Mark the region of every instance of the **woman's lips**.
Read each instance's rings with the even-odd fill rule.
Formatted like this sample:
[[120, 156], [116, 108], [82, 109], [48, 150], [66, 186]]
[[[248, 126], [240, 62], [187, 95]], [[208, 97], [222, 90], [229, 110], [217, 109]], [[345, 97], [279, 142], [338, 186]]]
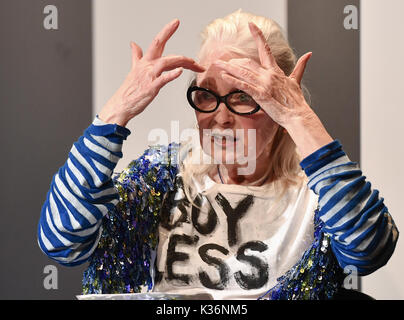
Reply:
[[228, 145], [232, 145], [234, 146], [237, 142], [239, 140], [234, 137], [228, 136], [212, 136], [211, 139], [212, 143], [213, 143], [221, 147]]

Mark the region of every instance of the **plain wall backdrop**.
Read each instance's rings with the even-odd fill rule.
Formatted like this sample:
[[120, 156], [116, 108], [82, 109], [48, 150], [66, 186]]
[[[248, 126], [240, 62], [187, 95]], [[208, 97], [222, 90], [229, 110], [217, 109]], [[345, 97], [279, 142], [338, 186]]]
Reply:
[[[404, 71], [403, 55], [404, 49], [404, 39], [402, 34], [404, 29], [402, 14], [404, 10], [404, 2], [399, 0], [367, 0], [361, 2], [361, 149], [362, 169], [364, 173], [372, 183], [373, 188], [379, 189], [381, 197], [385, 198], [385, 203], [388, 208], [400, 231], [404, 232], [403, 197], [403, 190], [402, 186], [404, 179], [403, 161], [404, 157], [403, 129], [404, 109], [403, 99], [404, 85], [403, 77]], [[404, 299], [404, 283], [402, 272], [404, 265], [403, 239], [401, 235], [393, 255], [387, 265], [371, 275], [363, 278], [363, 290], [379, 299]]]
[[[52, 4], [58, 9], [58, 30], [46, 30], [42, 24], [46, 16], [43, 12], [49, 1], [1, 0], [0, 5], [0, 133], [3, 148], [1, 157], [2, 179], [1, 191], [0, 272], [0, 299], [73, 299], [75, 294], [81, 292], [81, 277], [84, 266], [73, 268], [63, 267], [48, 258], [41, 252], [37, 243], [37, 228], [41, 210], [53, 176], [66, 160], [73, 143], [82, 135], [92, 118], [92, 67], [91, 0], [53, 0]], [[43, 285], [46, 275], [43, 271], [47, 265], [57, 266], [57, 290], [46, 290]]]

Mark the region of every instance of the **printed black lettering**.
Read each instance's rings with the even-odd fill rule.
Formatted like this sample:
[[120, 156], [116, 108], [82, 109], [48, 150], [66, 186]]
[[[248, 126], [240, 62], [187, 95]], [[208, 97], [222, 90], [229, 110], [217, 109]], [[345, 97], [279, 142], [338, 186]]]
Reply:
[[228, 242], [230, 247], [238, 243], [237, 233], [238, 229], [237, 228], [238, 222], [246, 213], [254, 201], [253, 195], [248, 195], [238, 203], [234, 209], [230, 205], [227, 199], [220, 193], [218, 193], [215, 199], [222, 208], [227, 217], [228, 229]]
[[155, 273], [154, 282], [155, 284], [159, 284], [161, 281], [163, 277], [164, 273], [159, 271], [158, 268], [157, 263], [157, 259], [155, 259], [154, 263]]
[[245, 255], [245, 251], [248, 249], [260, 252], [267, 250], [268, 246], [264, 243], [260, 241], [251, 241], [244, 244], [238, 249], [237, 254], [237, 260], [242, 261], [248, 262], [256, 270], [250, 274], [252, 275], [246, 275], [239, 271], [234, 274], [235, 279], [238, 284], [242, 288], [246, 290], [256, 289], [260, 288], [265, 285], [268, 280], [268, 264], [264, 261], [254, 256], [249, 256]]
[[192, 206], [192, 217], [191, 217], [193, 225], [198, 232], [204, 235], [211, 233], [212, 233], [215, 228], [217, 224], [217, 220], [218, 220], [216, 213], [210, 203], [208, 199], [204, 198], [208, 201], [209, 206], [206, 223], [203, 224], [199, 222], [199, 218], [201, 213], [201, 209], [198, 208], [201, 206], [202, 200], [201, 196], [198, 194], [194, 201], [195, 205]]
[[[170, 231], [182, 225], [182, 223], [190, 223], [188, 216], [186, 207], [190, 205], [190, 203], [186, 197], [180, 199], [174, 200], [177, 192], [176, 190], [183, 190], [184, 187], [182, 179], [179, 175], [176, 179], [175, 184], [176, 186], [174, 190], [168, 193], [162, 204], [160, 219], [160, 225], [167, 230]], [[171, 222], [171, 216], [177, 207], [181, 213], [179, 218]]]
[[220, 290], [224, 290], [229, 280], [229, 273], [230, 271], [228, 267], [225, 263], [219, 259], [208, 255], [208, 250], [217, 250], [226, 256], [230, 252], [225, 248], [216, 244], [205, 244], [200, 247], [198, 251], [201, 259], [209, 265], [216, 266], [219, 272], [220, 278], [219, 280], [215, 282], [210, 279], [206, 272], [202, 271], [199, 272], [199, 278], [202, 284], [206, 287], [212, 289]]
[[180, 235], [176, 234], [170, 237], [168, 246], [167, 255], [166, 265], [167, 269], [167, 280], [176, 280], [180, 283], [188, 285], [191, 279], [191, 276], [187, 274], [177, 274], [173, 272], [173, 264], [176, 262], [183, 262], [188, 260], [190, 256], [186, 253], [176, 251], [176, 247], [180, 242], [187, 245], [191, 245], [196, 244], [199, 239], [196, 235], [192, 237], [184, 234]]

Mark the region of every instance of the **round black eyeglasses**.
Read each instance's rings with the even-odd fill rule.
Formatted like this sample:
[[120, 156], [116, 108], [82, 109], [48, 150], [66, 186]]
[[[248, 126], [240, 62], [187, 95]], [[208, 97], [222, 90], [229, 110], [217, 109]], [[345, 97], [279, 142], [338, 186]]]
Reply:
[[214, 92], [208, 89], [195, 86], [190, 86], [187, 91], [187, 97], [188, 101], [193, 108], [198, 111], [204, 113], [211, 113], [217, 110], [222, 101], [230, 111], [236, 114], [241, 115], [250, 115], [258, 112], [261, 108], [250, 95], [240, 90], [233, 91], [224, 96], [220, 96]]

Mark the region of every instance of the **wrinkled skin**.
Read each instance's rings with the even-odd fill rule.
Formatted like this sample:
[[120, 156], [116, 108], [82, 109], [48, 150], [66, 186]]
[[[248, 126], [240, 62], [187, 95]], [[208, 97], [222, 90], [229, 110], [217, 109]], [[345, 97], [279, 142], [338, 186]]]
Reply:
[[165, 26], [154, 39], [144, 56], [142, 50], [136, 43], [131, 42], [132, 56], [132, 66], [130, 71], [120, 88], [117, 91], [109, 100], [98, 115], [101, 120], [108, 123], [116, 123], [122, 126], [126, 126], [130, 119], [143, 112], [148, 105], [152, 102], [163, 86], [179, 77], [182, 72], [183, 68], [198, 72], [205, 71], [202, 67], [192, 59], [184, 56], [178, 55], [162, 56], [165, 45], [169, 39], [177, 29], [179, 25], [179, 20], [175, 19]]
[[259, 56], [259, 61], [254, 61], [243, 57], [227, 55], [218, 49], [205, 61], [200, 64], [190, 58], [178, 55], [162, 56], [166, 42], [172, 36], [179, 26], [179, 20], [175, 19], [164, 27], [152, 42], [145, 55], [137, 44], [131, 41], [132, 55], [132, 67], [120, 88], [116, 92], [108, 101], [99, 114], [99, 118], [107, 123], [114, 123], [124, 126], [134, 117], [143, 112], [156, 96], [162, 87], [180, 76], [183, 68], [199, 73], [198, 82], [200, 86], [207, 73], [214, 80], [217, 92], [223, 95], [236, 88], [248, 93], [262, 108], [258, 113], [249, 117], [232, 114], [222, 106], [212, 114], [203, 115], [197, 114], [198, 123], [201, 128], [217, 129], [247, 129], [252, 128], [257, 130], [257, 169], [253, 175], [240, 177], [234, 165], [225, 167], [226, 171], [226, 183], [247, 184], [263, 174], [262, 169], [266, 167], [269, 160], [269, 150], [271, 142], [279, 126], [286, 130], [295, 143], [302, 158], [308, 155], [333, 140], [324, 127], [320, 120], [307, 103], [304, 98], [300, 85], [306, 65], [312, 54], [308, 52], [300, 58], [290, 76], [286, 76], [277, 64], [274, 58], [261, 30], [253, 23], [249, 23], [250, 32], [257, 45]]

